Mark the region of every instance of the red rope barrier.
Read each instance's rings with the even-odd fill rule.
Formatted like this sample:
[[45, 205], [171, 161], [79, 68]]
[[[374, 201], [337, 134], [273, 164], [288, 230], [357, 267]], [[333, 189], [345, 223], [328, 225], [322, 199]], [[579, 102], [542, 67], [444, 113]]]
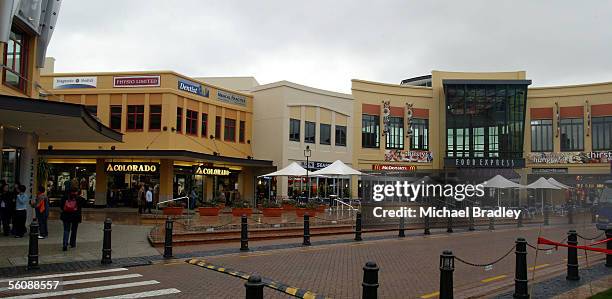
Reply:
[[598, 241], [594, 243], [587, 245], [589, 246], [593, 246], [605, 243], [609, 242], [607, 241], [612, 241], [612, 238], [608, 238], [608, 239]]
[[558, 247], [567, 247], [580, 249], [593, 251], [600, 252], [608, 254], [612, 254], [612, 250], [609, 250], [601, 248], [587, 246], [583, 246], [577, 245], [576, 246], [552, 241], [541, 237], [539, 237], [538, 240], [538, 244], [549, 245], [555, 246]]

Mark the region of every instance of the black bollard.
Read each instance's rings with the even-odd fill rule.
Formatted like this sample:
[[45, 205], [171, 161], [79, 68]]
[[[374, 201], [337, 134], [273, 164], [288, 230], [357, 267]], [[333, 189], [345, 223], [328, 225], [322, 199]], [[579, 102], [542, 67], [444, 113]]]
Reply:
[[[567, 273], [566, 280], [580, 280], [578, 269], [578, 257], [577, 248], [568, 247], [567, 269]], [[575, 230], [570, 230], [568, 233], [568, 237], [567, 244], [569, 245], [578, 246], [577, 238], [577, 234]]]
[[357, 212], [356, 217], [356, 223], [355, 236], [354, 240], [357, 241], [362, 241], [362, 235], [361, 237], [362, 231], [362, 217], [361, 212]]
[[103, 238], [103, 242], [102, 257], [101, 264], [110, 264], [112, 263], [111, 252], [111, 234], [112, 230], [111, 225], [112, 225], [112, 221], [110, 218], [106, 218], [105, 223], [104, 221]]
[[550, 220], [549, 219], [550, 215], [548, 207], [545, 207], [544, 210], [544, 225], [547, 226], [550, 224]]
[[248, 243], [248, 227], [247, 216], [243, 214], [241, 217], [241, 242], [240, 251], [247, 251], [249, 250]]
[[[612, 254], [606, 254], [606, 264], [605, 262], [606, 267], [612, 267]], [[605, 233], [606, 237], [606, 239], [608, 239], [612, 238], [612, 229], [606, 229]], [[607, 251], [608, 250], [612, 250], [612, 241], [608, 241], [606, 244]]]
[[39, 250], [38, 246], [39, 226], [38, 222], [35, 219], [30, 225], [29, 244], [28, 259], [27, 270], [35, 270], [39, 269]]
[[403, 217], [402, 216], [399, 220], [399, 233], [398, 237], [402, 238], [405, 237], [405, 218]]
[[516, 242], [515, 259], [515, 290], [512, 298], [523, 298], [525, 299], [530, 297], [528, 290], [528, 284], [527, 261], [527, 241], [523, 238], [517, 238]]
[[430, 218], [429, 216], [425, 216], [424, 221], [424, 235], [430, 235]]
[[494, 223], [494, 217], [490, 217], [489, 220], [489, 225], [488, 229], [491, 230], [495, 230]]
[[254, 275], [250, 275], [246, 283], [245, 282], [246, 294], [246, 299], [263, 299], [263, 292], [264, 284], [262, 281], [261, 277], [258, 275], [252, 274]]
[[523, 227], [523, 214], [524, 210], [521, 210], [519, 214], [519, 215], [517, 223], [517, 227], [519, 228]]
[[447, 233], [453, 233], [453, 230], [452, 225], [453, 225], [452, 221], [452, 217], [448, 217], [447, 220]]
[[439, 299], [453, 299], [453, 283], [454, 261], [454, 256], [451, 250], [445, 250], [440, 256], [440, 276]]
[[469, 222], [468, 231], [473, 231], [475, 230], [474, 223], [474, 219], [473, 214], [471, 210], [469, 213]]
[[377, 299], [377, 290], [379, 286], [378, 279], [378, 274], [379, 268], [375, 262], [370, 261], [365, 264], [363, 268], [364, 274], [363, 272], [362, 293], [362, 299]]
[[165, 223], [165, 237], [164, 252], [163, 257], [166, 258], [172, 258], [173, 256], [172, 249], [173, 225], [173, 220], [168, 216]]
[[311, 245], [310, 238], [310, 232], [309, 219], [309, 215], [310, 214], [306, 213], [304, 215], [304, 220], [303, 226], [304, 224], [303, 244], [301, 244], [305, 246], [309, 246]]
[[568, 224], [572, 224], [574, 223], [573, 214], [574, 214], [573, 211], [573, 206], [570, 205], [569, 209], [568, 210]]

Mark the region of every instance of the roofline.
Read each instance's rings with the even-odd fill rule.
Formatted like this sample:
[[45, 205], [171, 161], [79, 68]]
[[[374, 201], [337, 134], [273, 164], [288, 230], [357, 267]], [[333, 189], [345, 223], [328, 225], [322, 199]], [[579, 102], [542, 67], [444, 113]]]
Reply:
[[604, 81], [606, 82], [587, 83], [583, 84], [563, 85], [543, 86], [530, 87], [529, 89], [532, 90], [554, 89], [572, 88], [589, 87], [607, 85], [612, 85], [612, 81]]
[[354, 100], [352, 95], [338, 92], [325, 90], [312, 87], [291, 82], [289, 81], [284, 80], [262, 85], [257, 86], [252, 89], [251, 92], [261, 91], [264, 90], [282, 87], [287, 87], [307, 92], [329, 96], [350, 100]]
[[430, 74], [428, 75], [426, 75], [409, 78], [402, 80], [401, 81], [402, 85], [404, 83], [408, 83], [412, 82], [417, 81], [428, 79], [432, 79], [432, 75]]
[[434, 89], [432, 87], [416, 86], [408, 85], [404, 85], [389, 83], [370, 81], [358, 79], [351, 79], [351, 82], [355, 82], [374, 85], [386, 86], [395, 88], [414, 89], [422, 89], [430, 91]]
[[448, 84], [468, 84], [472, 85], [485, 84], [498, 84], [521, 85], [529, 85], [533, 82], [530, 80], [509, 80], [505, 79], [501, 80], [495, 79], [477, 79], [471, 80], [473, 79], [443, 79], [443, 85]]

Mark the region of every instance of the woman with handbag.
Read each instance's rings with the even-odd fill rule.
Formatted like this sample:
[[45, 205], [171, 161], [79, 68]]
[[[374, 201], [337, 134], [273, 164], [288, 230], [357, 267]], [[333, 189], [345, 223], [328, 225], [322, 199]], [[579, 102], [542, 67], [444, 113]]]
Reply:
[[62, 250], [66, 251], [69, 244], [71, 248], [76, 247], [76, 242], [78, 225], [82, 220], [82, 214], [81, 210], [84, 205], [84, 199], [78, 195], [78, 187], [72, 187], [70, 193], [61, 200], [60, 207], [62, 211], [60, 217], [63, 223], [63, 245]]

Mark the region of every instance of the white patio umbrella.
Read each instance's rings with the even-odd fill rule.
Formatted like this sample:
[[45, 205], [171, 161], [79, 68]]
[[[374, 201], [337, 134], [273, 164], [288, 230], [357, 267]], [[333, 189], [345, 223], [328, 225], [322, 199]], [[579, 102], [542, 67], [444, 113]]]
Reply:
[[280, 170], [267, 174], [259, 176], [260, 177], [284, 176], [306, 176], [307, 172], [304, 168], [297, 163], [296, 162], [292, 162], [291, 164]]
[[[516, 183], [511, 181], [500, 175], [497, 175], [492, 178], [482, 183], [486, 189], [487, 188], [503, 189], [510, 188], [525, 188], [525, 186]], [[498, 206], [500, 206], [500, 192], [497, 192], [498, 202]]]
[[554, 185], [562, 189], [571, 189], [571, 187], [559, 182], [553, 178], [549, 178], [547, 181], [553, 185]]
[[[559, 187], [554, 185], [544, 178], [540, 177], [539, 179], [532, 183], [526, 186], [526, 188], [533, 189], [547, 189], [558, 190], [563, 189]], [[544, 210], [544, 204], [543, 202], [544, 198], [542, 198], [542, 210]]]
[[[314, 176], [325, 177], [329, 177], [334, 178], [334, 182], [338, 178], [345, 177], [349, 177], [352, 181], [352, 175], [363, 175], [365, 174], [348, 166], [340, 160], [337, 160], [325, 168], [312, 172], [311, 175]], [[336, 187], [336, 192], [339, 193], [339, 188]], [[336, 182], [333, 183], [337, 186]], [[340, 194], [335, 194], [338, 195]]]

